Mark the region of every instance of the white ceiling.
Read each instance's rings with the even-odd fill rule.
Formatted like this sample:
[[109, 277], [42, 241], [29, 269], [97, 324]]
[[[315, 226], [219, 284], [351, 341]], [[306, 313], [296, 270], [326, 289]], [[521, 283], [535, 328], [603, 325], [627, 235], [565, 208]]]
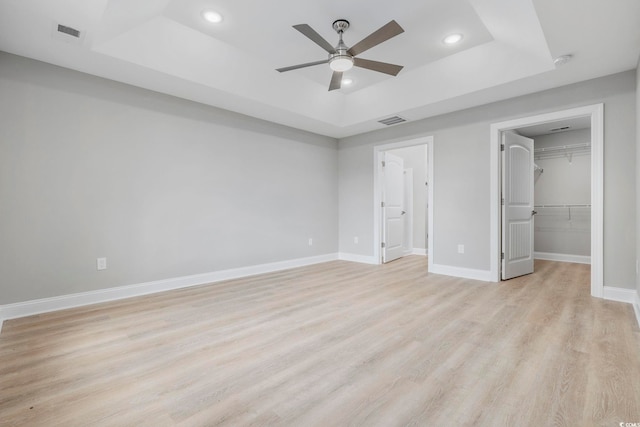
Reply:
[[[640, 0], [407, 0], [395, 2], [376, 0], [277, 0], [269, 2], [245, 0], [0, 0], [0, 50], [234, 111], [324, 135], [338, 138], [386, 127], [376, 121], [394, 115], [414, 120], [635, 68], [640, 52]], [[356, 68], [347, 73], [355, 81], [351, 87], [331, 92], [327, 90], [331, 74], [326, 64], [279, 74], [276, 68], [325, 59], [326, 52], [291, 27], [306, 22], [334, 46], [338, 40], [331, 23], [343, 17], [352, 24], [343, 37], [349, 47], [394, 18], [406, 31], [362, 54], [362, 58], [405, 65], [397, 77]], [[205, 8], [213, 8], [225, 16], [220, 25], [207, 24], [200, 15]], [[445, 35], [455, 32], [464, 33], [464, 40], [454, 48], [441, 43]], [[81, 30], [80, 40], [57, 32], [58, 23]], [[556, 69], [553, 57], [573, 53], [574, 60]]]

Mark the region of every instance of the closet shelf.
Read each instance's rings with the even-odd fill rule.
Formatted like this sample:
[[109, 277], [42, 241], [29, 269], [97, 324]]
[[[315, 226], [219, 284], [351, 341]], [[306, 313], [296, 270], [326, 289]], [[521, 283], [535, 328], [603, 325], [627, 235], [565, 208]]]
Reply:
[[575, 207], [584, 208], [590, 208], [592, 204], [544, 204], [540, 205], [534, 205], [535, 208], [571, 208]]
[[582, 143], [567, 145], [540, 148], [534, 149], [534, 159], [541, 159], [559, 157], [568, 157], [570, 161], [574, 154], [590, 154], [591, 150], [591, 142]]

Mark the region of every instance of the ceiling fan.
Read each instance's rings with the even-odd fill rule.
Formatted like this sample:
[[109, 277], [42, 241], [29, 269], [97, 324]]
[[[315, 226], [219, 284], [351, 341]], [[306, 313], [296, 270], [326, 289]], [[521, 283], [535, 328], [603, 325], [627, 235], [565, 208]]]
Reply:
[[333, 29], [339, 34], [339, 41], [335, 48], [306, 23], [292, 26], [329, 53], [328, 59], [324, 60], [301, 64], [277, 69], [277, 71], [282, 72], [328, 63], [333, 72], [329, 87], [329, 91], [340, 89], [343, 73], [355, 66], [395, 76], [402, 70], [403, 66], [387, 63], [358, 58], [356, 56], [381, 43], [404, 32], [403, 28], [394, 20], [389, 22], [350, 48], [345, 45], [342, 38], [344, 31], [349, 28], [349, 22], [344, 19], [339, 19], [333, 22]]

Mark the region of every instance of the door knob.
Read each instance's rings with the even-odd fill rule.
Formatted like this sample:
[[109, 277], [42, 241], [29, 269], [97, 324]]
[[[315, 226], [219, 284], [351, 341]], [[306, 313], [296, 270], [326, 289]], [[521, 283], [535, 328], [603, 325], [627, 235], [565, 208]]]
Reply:
[[538, 212], [534, 210], [532, 210], [531, 215], [532, 216], [536, 215]]
[[407, 212], [403, 211], [402, 210], [401, 215], [405, 215], [406, 213]]

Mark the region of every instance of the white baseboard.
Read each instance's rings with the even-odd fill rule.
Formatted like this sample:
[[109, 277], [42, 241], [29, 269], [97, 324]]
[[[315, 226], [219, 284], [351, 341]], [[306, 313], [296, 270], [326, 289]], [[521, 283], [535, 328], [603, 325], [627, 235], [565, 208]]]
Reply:
[[423, 248], [413, 248], [412, 254], [414, 255], [427, 256], [427, 250]]
[[639, 327], [640, 329], [640, 296], [639, 292], [636, 292], [634, 299], [633, 306], [636, 318]]
[[256, 275], [337, 260], [339, 254], [329, 254], [252, 266], [174, 278], [79, 293], [9, 304], [0, 306], [0, 331], [4, 320], [22, 317], [65, 309], [100, 303], [156, 293], [166, 291]]
[[341, 260], [360, 263], [376, 265], [379, 264], [374, 256], [368, 256], [356, 254], [344, 253], [338, 253], [338, 259]]
[[463, 278], [484, 281], [492, 281], [491, 274], [490, 270], [481, 270], [450, 266], [444, 265], [434, 264], [430, 266], [429, 271], [430, 273], [439, 274]]
[[586, 264], [591, 264], [591, 256], [584, 256], [565, 254], [554, 253], [538, 252], [534, 252], [534, 258], [537, 259], [555, 261]]
[[609, 300], [620, 302], [628, 303], [632, 304], [637, 322], [640, 328], [640, 297], [638, 293], [635, 289], [618, 288], [616, 287], [604, 286], [604, 291], [603, 298]]
[[603, 289], [604, 289], [603, 298], [607, 300], [622, 302], [633, 304], [637, 295], [636, 291], [632, 289], [621, 288], [608, 286], [604, 286]]

